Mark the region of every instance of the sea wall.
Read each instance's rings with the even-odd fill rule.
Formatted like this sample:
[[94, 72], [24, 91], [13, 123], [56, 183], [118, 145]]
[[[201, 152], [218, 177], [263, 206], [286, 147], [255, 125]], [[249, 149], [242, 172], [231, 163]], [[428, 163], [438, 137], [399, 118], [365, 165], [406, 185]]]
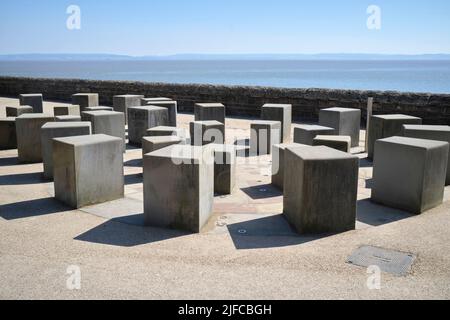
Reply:
[[174, 84], [116, 81], [103, 81], [68, 79], [53, 79], [14, 77], [0, 77], [0, 96], [16, 97], [22, 93], [43, 93], [45, 100], [70, 101], [72, 94], [80, 92], [92, 92], [100, 94], [100, 105], [112, 105], [112, 96], [120, 94], [143, 94], [148, 97], [155, 97], [159, 96], [168, 97], [178, 101], [180, 111], [192, 111], [195, 102], [220, 102], [226, 104], [228, 116], [248, 116], [259, 117], [261, 106], [266, 103], [288, 103], [293, 105], [293, 117], [297, 120], [317, 121], [319, 109], [331, 107], [345, 107], [362, 109], [364, 118], [368, 97], [374, 97], [374, 114], [383, 114], [402, 113], [422, 117], [427, 124], [450, 124], [450, 94], [411, 93], [388, 91], [370, 91], [348, 90], [318, 89], [299, 89], [264, 87], [230, 86], [185, 84]]

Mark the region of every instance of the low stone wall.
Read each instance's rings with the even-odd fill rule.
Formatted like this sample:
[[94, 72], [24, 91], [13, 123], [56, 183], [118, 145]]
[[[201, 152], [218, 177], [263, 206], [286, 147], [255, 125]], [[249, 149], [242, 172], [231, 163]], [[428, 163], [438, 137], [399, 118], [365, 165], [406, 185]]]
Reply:
[[293, 105], [293, 116], [295, 120], [304, 120], [313, 121], [317, 120], [320, 109], [331, 107], [345, 107], [362, 109], [364, 119], [368, 97], [374, 97], [374, 114], [380, 114], [403, 113], [420, 117], [428, 124], [450, 124], [450, 94], [408, 93], [389, 91], [369, 91], [347, 90], [317, 89], [298, 89], [263, 87], [206, 85], [153, 83], [122, 81], [105, 81], [66, 79], [52, 79], [13, 77], [0, 77], [0, 96], [16, 97], [22, 93], [43, 93], [46, 100], [70, 101], [73, 93], [84, 92], [100, 93], [100, 105], [112, 105], [112, 96], [122, 94], [143, 94], [148, 97], [164, 96], [178, 101], [179, 111], [193, 111], [194, 102], [220, 102], [227, 105], [227, 116], [248, 116], [259, 117], [262, 104], [268, 103], [288, 103]]

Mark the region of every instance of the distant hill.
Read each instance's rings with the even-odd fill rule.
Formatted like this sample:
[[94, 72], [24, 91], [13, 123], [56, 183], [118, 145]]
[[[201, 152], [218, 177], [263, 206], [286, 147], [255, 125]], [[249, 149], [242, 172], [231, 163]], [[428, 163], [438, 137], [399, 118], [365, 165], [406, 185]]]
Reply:
[[181, 54], [161, 56], [136, 56], [105, 54], [10, 54], [8, 55], [0, 55], [0, 61], [160, 61], [167, 60], [171, 61], [180, 60], [274, 60], [365, 60], [450, 60], [450, 54], [434, 54], [412, 55], [395, 55], [373, 54]]

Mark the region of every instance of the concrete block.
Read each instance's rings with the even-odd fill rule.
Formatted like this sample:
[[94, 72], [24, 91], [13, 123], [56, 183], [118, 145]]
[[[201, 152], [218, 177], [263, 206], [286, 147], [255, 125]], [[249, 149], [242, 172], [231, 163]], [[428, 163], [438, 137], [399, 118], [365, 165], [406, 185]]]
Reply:
[[84, 111], [113, 111], [115, 110], [111, 107], [105, 106], [95, 106], [93, 107], [86, 107]]
[[81, 116], [71, 115], [65, 115], [61, 116], [55, 116], [55, 121], [58, 122], [80, 122], [81, 120]]
[[54, 122], [54, 117], [46, 114], [38, 113], [34, 113], [32, 114], [24, 114], [16, 118], [16, 128], [19, 162], [24, 163], [37, 163], [42, 162], [43, 158], [42, 157], [41, 132], [41, 127], [48, 122]]
[[448, 142], [401, 137], [396, 136], [375, 141], [375, 152], [373, 178], [372, 200], [378, 203], [415, 214], [419, 214], [440, 205], [443, 201], [449, 150]]
[[80, 107], [80, 113], [84, 111], [85, 111], [86, 108], [90, 107], [99, 106], [99, 95], [96, 93], [79, 93], [72, 95], [72, 104], [75, 105], [79, 105]]
[[0, 118], [0, 150], [8, 150], [15, 149], [17, 148], [16, 127], [15, 117], [9, 117], [5, 118]]
[[281, 131], [282, 143], [287, 143], [290, 139], [292, 119], [292, 104], [266, 104], [262, 106], [261, 118], [262, 120], [279, 121], [281, 122]]
[[157, 127], [151, 128], [146, 131], [146, 135], [149, 136], [175, 136], [179, 137], [183, 139], [186, 139], [186, 131], [184, 128], [180, 128], [169, 126], [159, 126]]
[[69, 105], [65, 106], [56, 106], [53, 108], [55, 117], [56, 116], [79, 116], [80, 114], [80, 106], [78, 105]]
[[172, 99], [164, 97], [155, 97], [153, 98], [141, 98], [140, 104], [141, 106], [145, 106], [152, 105], [152, 103], [160, 101], [172, 101]]
[[178, 229], [191, 232], [198, 233], [207, 222], [213, 211], [214, 183], [214, 161], [213, 150], [210, 146], [202, 147], [183, 145], [175, 145], [144, 155], [144, 216], [146, 225], [158, 227]]
[[167, 108], [169, 115], [169, 125], [172, 126], [176, 127], [177, 125], [177, 109], [178, 109], [176, 101], [155, 101], [150, 105], [154, 106]]
[[252, 121], [251, 124], [250, 151], [251, 155], [262, 155], [271, 154], [273, 145], [281, 143], [281, 122], [277, 121], [264, 121]]
[[236, 185], [236, 147], [232, 145], [218, 144], [213, 144], [209, 145], [213, 148], [214, 154], [214, 192], [221, 195], [225, 195], [232, 194], [234, 189]]
[[361, 116], [361, 110], [357, 109], [347, 108], [329, 108], [320, 110], [319, 119], [319, 124], [322, 126], [334, 128], [336, 130], [335, 135], [350, 136], [351, 138], [351, 147], [358, 147], [360, 138]]
[[284, 188], [284, 155], [286, 148], [291, 147], [298, 147], [302, 146], [306, 147], [306, 145], [299, 144], [295, 143], [289, 143], [287, 144], [276, 144], [272, 146], [272, 184], [278, 188], [278, 189], [283, 190]]
[[72, 136], [89, 135], [91, 134], [91, 122], [50, 122], [43, 125], [41, 129], [41, 141], [42, 147], [43, 165], [44, 169], [43, 174], [44, 178], [49, 179], [53, 179], [53, 138], [68, 137]]
[[[430, 140], [442, 141], [450, 143], [450, 126], [428, 125], [403, 125], [403, 136], [413, 138], [425, 139]], [[449, 160], [447, 166], [446, 185], [450, 185], [450, 153], [449, 155]]]
[[225, 118], [226, 110], [224, 105], [220, 103], [196, 103], [194, 109], [195, 121], [217, 121], [225, 125]]
[[359, 161], [358, 157], [323, 146], [316, 147], [289, 147], [285, 149], [284, 192], [283, 200], [284, 204], [284, 214], [288, 220], [300, 234], [315, 234], [344, 232], [355, 229], [356, 219]]
[[335, 135], [335, 129], [330, 127], [326, 127], [317, 125], [295, 125], [294, 130], [294, 142], [297, 143], [308, 145], [312, 146], [314, 138], [318, 135]]
[[373, 160], [375, 149], [375, 143], [377, 140], [386, 138], [394, 136], [401, 136], [402, 134], [404, 124], [422, 124], [422, 119], [417, 117], [399, 114], [393, 114], [391, 115], [376, 115], [371, 117], [370, 125], [368, 135], [368, 158]]
[[158, 107], [152, 106], [143, 106], [139, 107], [128, 107], [128, 133], [129, 143], [135, 145], [140, 146], [143, 138], [146, 134], [148, 129], [155, 127], [162, 126], [168, 126], [169, 122], [169, 117], [167, 108]]
[[216, 121], [195, 121], [190, 123], [190, 128], [191, 144], [197, 146], [207, 145], [211, 143], [222, 144], [225, 142], [225, 127], [223, 123]]
[[124, 194], [123, 147], [123, 140], [116, 137], [101, 134], [97, 135], [76, 136], [61, 138], [55, 138], [53, 141], [53, 155], [54, 177], [55, 198], [64, 203], [74, 208], [80, 208], [86, 206], [122, 198]]
[[33, 112], [36, 113], [43, 113], [43, 95], [41, 94], [20, 94], [19, 97], [20, 105], [26, 106], [30, 106], [33, 108]]
[[113, 136], [122, 139], [123, 149], [124, 151], [126, 147], [125, 144], [125, 123], [124, 114], [120, 112], [110, 111], [86, 111], [82, 113], [82, 121], [90, 121], [92, 126], [92, 134], [103, 134]]
[[319, 135], [314, 138], [313, 142], [313, 146], [325, 146], [344, 152], [350, 153], [351, 151], [351, 146], [352, 140], [350, 136], [339, 136], [323, 135], [325, 136]]
[[141, 99], [144, 98], [144, 95], [133, 95], [127, 94], [125, 95], [117, 95], [113, 97], [113, 103], [114, 111], [121, 112], [125, 113], [125, 122], [127, 125], [128, 121], [127, 115], [128, 115], [127, 109], [130, 107], [141, 106]]
[[6, 117], [17, 117], [23, 114], [29, 113], [33, 113], [33, 107], [29, 106], [6, 106]]
[[173, 145], [180, 144], [184, 144], [184, 140], [179, 137], [173, 136], [151, 136], [147, 137], [143, 137], [142, 140], [142, 148], [143, 156], [148, 153]]

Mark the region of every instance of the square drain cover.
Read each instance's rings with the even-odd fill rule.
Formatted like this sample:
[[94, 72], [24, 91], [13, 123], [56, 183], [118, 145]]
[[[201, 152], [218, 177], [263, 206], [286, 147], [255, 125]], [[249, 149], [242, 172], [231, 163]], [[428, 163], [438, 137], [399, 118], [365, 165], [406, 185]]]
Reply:
[[362, 246], [354, 252], [348, 259], [347, 263], [363, 267], [367, 267], [375, 265], [379, 267], [381, 271], [398, 276], [406, 276], [410, 269], [415, 259], [414, 255], [407, 253], [391, 250], [369, 246]]

